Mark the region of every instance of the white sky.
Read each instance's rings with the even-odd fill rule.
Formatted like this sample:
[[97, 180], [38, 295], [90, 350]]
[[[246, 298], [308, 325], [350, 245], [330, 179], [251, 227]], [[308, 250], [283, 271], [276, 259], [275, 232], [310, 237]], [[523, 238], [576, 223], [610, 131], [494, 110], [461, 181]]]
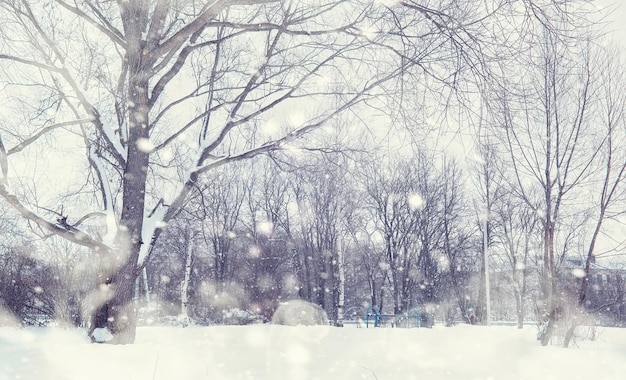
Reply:
[[613, 37], [616, 43], [619, 42], [626, 50], [626, 3], [614, 0], [596, 0], [595, 2], [597, 7], [601, 9], [607, 7], [611, 10], [607, 15], [607, 21], [611, 23], [609, 24], [607, 30], [612, 31]]

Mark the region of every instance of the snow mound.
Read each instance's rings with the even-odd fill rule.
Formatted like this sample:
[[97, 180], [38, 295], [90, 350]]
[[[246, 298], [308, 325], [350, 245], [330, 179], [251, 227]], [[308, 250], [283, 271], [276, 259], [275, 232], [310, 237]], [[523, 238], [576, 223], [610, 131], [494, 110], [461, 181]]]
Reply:
[[104, 343], [108, 342], [113, 339], [113, 336], [111, 332], [106, 328], [95, 328], [91, 336], [94, 342], [99, 343]]
[[303, 325], [307, 326], [318, 325], [325, 325], [328, 321], [328, 317], [325, 311], [320, 306], [301, 300], [293, 300], [280, 304], [272, 317], [272, 323], [274, 324], [292, 326]]

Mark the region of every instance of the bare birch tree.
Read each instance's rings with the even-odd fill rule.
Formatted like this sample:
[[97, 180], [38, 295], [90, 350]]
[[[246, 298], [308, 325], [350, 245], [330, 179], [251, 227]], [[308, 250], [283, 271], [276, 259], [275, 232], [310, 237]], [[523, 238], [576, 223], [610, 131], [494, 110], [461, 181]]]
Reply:
[[502, 186], [498, 169], [498, 156], [497, 152], [492, 144], [485, 142], [478, 146], [478, 160], [473, 169], [477, 173], [476, 183], [479, 199], [474, 201], [477, 215], [476, 222], [481, 235], [482, 246], [480, 258], [480, 271], [477, 302], [475, 313], [477, 323], [487, 323], [490, 319], [489, 295], [486, 293], [490, 291], [487, 286], [488, 278], [488, 261], [490, 258], [489, 249], [492, 243], [495, 221], [492, 217], [492, 211], [502, 194]]
[[343, 237], [346, 233], [346, 215], [354, 205], [350, 201], [351, 192], [349, 171], [350, 161], [343, 152], [325, 152], [315, 157], [309, 157], [306, 163], [293, 172], [291, 186], [294, 197], [296, 210], [290, 218], [294, 224], [293, 236], [299, 243], [297, 247], [301, 252], [300, 259], [304, 279], [302, 296], [306, 299], [323, 307], [332, 321], [337, 325], [343, 325], [343, 311], [345, 304], [345, 255], [347, 246]]

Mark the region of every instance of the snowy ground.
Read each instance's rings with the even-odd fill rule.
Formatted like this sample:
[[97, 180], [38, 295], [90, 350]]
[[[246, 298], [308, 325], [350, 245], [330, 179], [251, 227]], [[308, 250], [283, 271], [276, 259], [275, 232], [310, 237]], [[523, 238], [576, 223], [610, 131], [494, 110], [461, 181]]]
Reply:
[[157, 379], [161, 380], [186, 379], [291, 379], [341, 379], [404, 380], [417, 379], [502, 380], [513, 379], [544, 380], [557, 379], [614, 380], [626, 378], [626, 329], [600, 328], [596, 341], [578, 342], [575, 348], [540, 347], [535, 339], [536, 328], [528, 327], [520, 331], [513, 327], [483, 327], [462, 325], [450, 328], [438, 326], [432, 329], [381, 329], [318, 327], [290, 327], [270, 325], [249, 326], [193, 327], [184, 329], [173, 327], [143, 327], [139, 329], [136, 345], [118, 346], [90, 344], [82, 333], [51, 328], [25, 329], [0, 328], [0, 379], [90, 379]]

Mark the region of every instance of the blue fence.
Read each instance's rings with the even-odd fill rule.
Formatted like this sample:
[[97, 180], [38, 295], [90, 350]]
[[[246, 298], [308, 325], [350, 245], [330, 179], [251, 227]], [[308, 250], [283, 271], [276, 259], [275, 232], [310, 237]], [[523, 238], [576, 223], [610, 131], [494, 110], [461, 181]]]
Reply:
[[[417, 309], [410, 309], [407, 313], [399, 314], [380, 314], [376, 307], [369, 307], [366, 311], [365, 316], [366, 328], [373, 327], [392, 327], [415, 328], [422, 327], [422, 320], [425, 316], [421, 315]], [[433, 327], [431, 325], [423, 327]]]

